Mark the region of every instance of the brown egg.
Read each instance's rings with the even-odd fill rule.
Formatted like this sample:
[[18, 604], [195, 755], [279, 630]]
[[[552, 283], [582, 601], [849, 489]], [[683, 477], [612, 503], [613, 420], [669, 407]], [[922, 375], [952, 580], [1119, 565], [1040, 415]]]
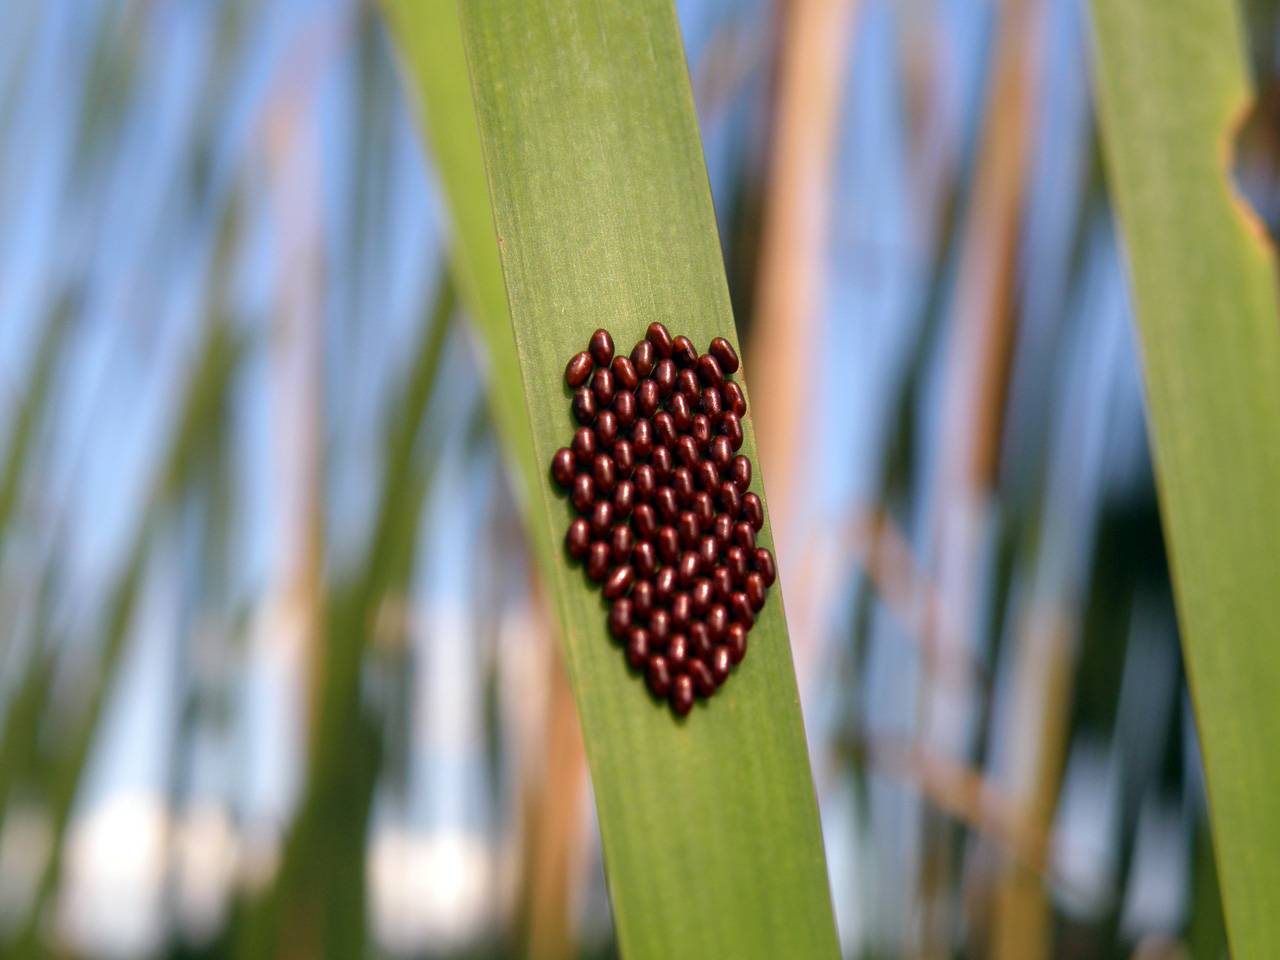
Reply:
[[732, 412], [740, 418], [746, 416], [747, 408], [745, 397], [739, 385], [731, 381], [725, 381], [721, 388], [722, 407], [725, 412]]
[[592, 390], [598, 403], [602, 407], [609, 406], [613, 401], [616, 391], [614, 379], [610, 369], [602, 367], [596, 370], [592, 379]]
[[618, 566], [613, 569], [604, 582], [602, 593], [605, 598], [612, 600], [623, 596], [629, 589], [634, 581], [634, 570], [629, 566]]
[[725, 645], [729, 651], [731, 660], [735, 665], [741, 662], [745, 656], [747, 648], [747, 630], [741, 623], [731, 623], [725, 633]]
[[735, 544], [725, 550], [724, 557], [725, 566], [732, 572], [734, 584], [740, 584], [744, 582], [748, 571], [748, 554], [742, 547]]
[[672, 342], [672, 358], [680, 368], [691, 368], [697, 363], [698, 355], [695, 347], [687, 336], [675, 336]]
[[670, 485], [675, 490], [679, 505], [683, 507], [691, 507], [695, 491], [695, 486], [692, 472], [686, 466], [681, 466], [674, 469], [671, 476]]
[[710, 342], [709, 352], [717, 361], [724, 374], [731, 375], [737, 371], [740, 365], [738, 356], [732, 345], [725, 338], [717, 337]]
[[664, 564], [673, 564], [677, 562], [679, 555], [679, 536], [674, 526], [664, 525], [659, 527], [654, 540], [658, 555]]
[[676, 588], [677, 576], [674, 566], [664, 566], [658, 572], [654, 579], [654, 597], [656, 602], [664, 605], [668, 603]]
[[686, 673], [673, 678], [670, 696], [670, 700], [673, 711], [680, 717], [686, 716], [690, 711], [694, 702], [693, 681]]
[[611, 367], [614, 379], [621, 388], [628, 391], [634, 391], [639, 385], [640, 377], [632, 360], [625, 356], [619, 355], [614, 357]]
[[[649, 503], [656, 491], [657, 485], [653, 468], [650, 464], [642, 463], [635, 468], [631, 479], [635, 487], [635, 495], [639, 503]], [[633, 443], [633, 449], [637, 446]]]
[[660, 322], [652, 322], [647, 329], [646, 338], [652, 345], [657, 356], [661, 359], [671, 357], [673, 342], [671, 335], [665, 326]]
[[684, 631], [689, 627], [692, 614], [690, 596], [685, 592], [677, 592], [672, 598], [670, 609], [671, 622], [673, 630]]
[[777, 571], [773, 555], [766, 549], [762, 547], [756, 549], [752, 557], [752, 567], [761, 574], [767, 587], [771, 585], [776, 581]]
[[652, 640], [659, 646], [666, 645], [669, 638], [671, 629], [669, 613], [664, 609], [654, 609], [649, 616], [649, 629]]
[[629, 440], [619, 438], [613, 443], [612, 454], [619, 479], [629, 478], [633, 473], [635, 465], [635, 457], [633, 447]]
[[592, 476], [597, 492], [603, 495], [611, 494], [617, 481], [617, 470], [615, 462], [612, 457], [605, 453], [598, 453], [593, 460]]
[[584, 351], [573, 356], [568, 363], [565, 370], [565, 380], [570, 388], [577, 388], [586, 382], [592, 371], [592, 359], [589, 353]]
[[701, 392], [699, 402], [700, 411], [704, 413], [714, 422], [718, 422], [722, 414], [723, 408], [721, 395], [719, 391], [711, 387], [706, 387]]
[[715, 647], [710, 660], [711, 673], [716, 686], [721, 685], [729, 678], [732, 664], [731, 650], [725, 645], [720, 645]]
[[713, 569], [719, 557], [719, 547], [713, 536], [704, 535], [699, 538], [697, 545], [697, 552], [701, 562], [701, 567], [705, 572]]
[[719, 388], [724, 381], [724, 374], [720, 364], [714, 356], [708, 354], [697, 358], [697, 372], [700, 380], [710, 388]]
[[712, 438], [712, 428], [710, 420], [706, 414], [700, 413], [692, 418], [689, 433], [696, 442], [699, 450], [708, 448]]
[[639, 579], [633, 586], [629, 598], [632, 602], [634, 615], [643, 619], [648, 619], [653, 609], [653, 584], [645, 579]]
[[632, 480], [622, 480], [617, 483], [613, 496], [613, 505], [615, 518], [619, 520], [626, 520], [631, 514], [635, 501], [635, 488]]
[[741, 498], [737, 486], [730, 481], [723, 481], [716, 490], [718, 503], [726, 516], [732, 519], [738, 517], [741, 507]]
[[706, 663], [699, 659], [691, 659], [688, 664], [688, 674], [693, 680], [696, 692], [702, 698], [710, 697], [715, 691], [716, 685], [710, 669]]
[[571, 557], [580, 560], [587, 555], [590, 544], [590, 531], [588, 522], [584, 518], [578, 517], [571, 523], [566, 533], [565, 542], [566, 548]]
[[673, 467], [673, 456], [669, 447], [662, 445], [656, 445], [650, 456], [650, 462], [655, 472], [655, 478], [659, 484], [666, 483]]
[[608, 367], [614, 355], [614, 345], [611, 335], [605, 329], [597, 329], [592, 335], [589, 345], [589, 351], [596, 364], [601, 367]]
[[718, 487], [720, 481], [718, 472], [714, 464], [707, 460], [702, 460], [696, 467], [694, 473], [696, 486], [700, 489], [714, 494]]
[[625, 640], [632, 625], [633, 611], [632, 601], [628, 598], [623, 597], [615, 600], [611, 606], [608, 618], [608, 625], [610, 633], [616, 639]]
[[658, 564], [656, 550], [653, 544], [647, 541], [640, 541], [634, 545], [631, 556], [631, 561], [639, 577], [646, 580], [650, 578], [656, 573]]
[[696, 515], [691, 510], [681, 511], [677, 519], [676, 527], [682, 547], [691, 548], [697, 546], [701, 533], [701, 526]]
[[558, 449], [553, 457], [551, 467], [552, 476], [560, 486], [570, 486], [576, 474], [576, 462], [572, 449], [565, 447]]
[[711, 656], [714, 648], [710, 638], [709, 630], [704, 622], [699, 621], [691, 624], [688, 633], [690, 647], [693, 655], [701, 660]]
[[619, 390], [613, 398], [612, 409], [617, 418], [620, 429], [625, 431], [630, 429], [637, 420], [637, 406], [635, 394], [628, 390]]
[[596, 500], [592, 507], [589, 518], [592, 533], [594, 538], [602, 538], [608, 533], [613, 524], [613, 515], [612, 504], [607, 500]]
[[684, 586], [691, 586], [701, 571], [701, 559], [695, 551], [686, 551], [679, 558], [678, 576], [679, 582]]
[[656, 513], [651, 504], [643, 503], [638, 505], [633, 509], [632, 520], [633, 528], [638, 538], [649, 542], [654, 536], [658, 528]]
[[597, 451], [597, 444], [595, 431], [590, 426], [582, 426], [575, 431], [572, 443], [572, 449], [579, 465], [583, 467], [589, 467], [592, 462]]
[[710, 638], [713, 643], [718, 642], [724, 635], [730, 621], [728, 611], [723, 604], [713, 604], [707, 614], [705, 620]]
[[595, 421], [595, 427], [598, 443], [606, 449], [611, 447], [617, 438], [619, 427], [616, 414], [611, 410], [604, 410], [599, 413]]
[[677, 373], [674, 363], [668, 359], [661, 359], [655, 366], [651, 376], [652, 381], [657, 385], [659, 396], [664, 399], [671, 394], [676, 384]]
[[578, 422], [584, 425], [592, 423], [596, 414], [596, 402], [595, 397], [590, 388], [584, 385], [578, 388], [574, 394], [572, 404], [573, 413]]
[[595, 487], [592, 475], [588, 473], [581, 473], [574, 478], [571, 496], [571, 501], [576, 509], [581, 513], [585, 513], [590, 510], [595, 499]]
[[711, 529], [715, 515], [715, 511], [712, 497], [707, 491], [697, 491], [692, 498], [692, 508], [699, 521], [701, 529], [705, 531]]
[[644, 378], [649, 376], [656, 360], [655, 351], [652, 343], [647, 340], [641, 340], [633, 348], [630, 359], [638, 378]]
[[650, 633], [642, 627], [632, 627], [627, 636], [625, 653], [628, 664], [634, 669], [641, 669], [648, 660], [650, 649]]
[[652, 424], [649, 419], [637, 419], [631, 430], [631, 443], [635, 454], [641, 461], [646, 459], [652, 454], [654, 437]]
[[720, 421], [720, 429], [724, 435], [728, 437], [733, 450], [736, 451], [740, 449], [744, 440], [744, 435], [739, 416], [732, 411], [727, 411], [722, 414]]
[[666, 410], [671, 416], [677, 432], [682, 433], [689, 431], [692, 422], [693, 412], [687, 398], [683, 394], [677, 393], [671, 396], [666, 405]]
[[[696, 617], [702, 617], [709, 608], [715, 596], [715, 588], [711, 580], [704, 577], [698, 579], [690, 592], [692, 614]], [[694, 626], [705, 630], [705, 623], [697, 622]]]
[[635, 392], [638, 413], [643, 417], [651, 417], [658, 409], [661, 401], [659, 384], [650, 378], [642, 382]]
[[598, 582], [602, 581], [608, 573], [610, 554], [610, 547], [607, 542], [599, 540], [591, 543], [588, 550], [585, 568], [587, 576], [593, 581]]
[[690, 652], [687, 638], [685, 634], [677, 632], [671, 634], [666, 649], [666, 655], [673, 674], [681, 674], [686, 671], [690, 658]]
[[628, 525], [620, 523], [614, 525], [610, 533], [611, 560], [615, 564], [625, 564], [630, 559], [635, 545], [634, 534]]
[[754, 615], [749, 600], [744, 592], [734, 592], [730, 599], [729, 610], [733, 621], [741, 624], [748, 629], [754, 624]]
[[716, 436], [711, 441], [708, 452], [709, 460], [723, 471], [730, 467], [734, 456], [731, 444], [728, 438], [724, 436]]
[[727, 566], [719, 565], [714, 568], [711, 579], [714, 590], [714, 598], [723, 601], [727, 602], [734, 590], [733, 575]]
[[670, 671], [665, 657], [659, 654], [654, 654], [648, 658], [646, 670], [646, 682], [652, 694], [660, 699], [666, 699], [671, 691], [672, 680]]
[[675, 382], [675, 391], [685, 396], [688, 402], [693, 403], [698, 400], [700, 392], [700, 386], [696, 372], [689, 367], [678, 372]]

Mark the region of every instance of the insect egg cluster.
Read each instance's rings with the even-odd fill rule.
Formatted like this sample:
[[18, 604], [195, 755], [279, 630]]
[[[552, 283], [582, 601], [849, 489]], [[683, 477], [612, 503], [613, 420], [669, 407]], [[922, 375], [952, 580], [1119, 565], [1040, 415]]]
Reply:
[[716, 337], [701, 356], [687, 336], [672, 336], [663, 324], [654, 322], [628, 355], [615, 354], [612, 336], [603, 328], [594, 332], [586, 349], [572, 357], [564, 370], [577, 427], [570, 444], [555, 451], [551, 475], [567, 491], [577, 515], [566, 532], [565, 547], [611, 604], [607, 619], [610, 634], [623, 646], [629, 666], [643, 673], [650, 691], [683, 717], [697, 698], [711, 697], [746, 655], [748, 634], [777, 575], [773, 555], [755, 542], [764, 520], [762, 500], [750, 490], [753, 464], [740, 452], [747, 401], [733, 377], [740, 363], [730, 342]]

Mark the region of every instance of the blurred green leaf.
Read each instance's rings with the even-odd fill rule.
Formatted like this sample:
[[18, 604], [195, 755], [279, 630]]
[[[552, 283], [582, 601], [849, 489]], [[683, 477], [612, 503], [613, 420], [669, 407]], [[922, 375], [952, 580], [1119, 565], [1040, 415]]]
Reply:
[[[499, 321], [508, 311], [490, 299], [486, 341], [499, 347], [492, 367], [506, 408], [519, 384], [518, 451], [531, 498], [534, 539], [556, 545], [571, 518], [571, 506], [551, 487], [545, 464], [573, 433], [563, 365], [599, 325], [609, 328], [624, 351], [657, 319], [704, 346], [713, 336], [736, 338], [678, 25], [670, 3], [654, 0], [604, 7], [585, 3], [461, 4], [462, 48], [449, 48], [457, 29], [452, 4], [390, 1], [391, 21], [425, 110], [467, 271], [485, 278], [484, 296], [494, 298], [493, 264], [500, 262], [515, 349], [506, 346]], [[590, 763], [620, 950], [627, 956], [830, 956], [838, 953], [816, 805], [780, 594], [776, 586], [751, 635], [752, 652], [720, 695], [681, 723], [648, 696], [608, 637], [600, 594], [557, 552], [542, 564], [563, 626], [564, 648]], [[482, 156], [491, 191], [492, 215], [478, 164]], [[750, 423], [743, 452], [757, 459]], [[760, 541], [773, 545], [767, 525]]]
[[7, 531], [19, 501], [22, 481], [31, 465], [30, 452], [49, 400], [59, 362], [67, 353], [67, 336], [76, 306], [75, 297], [65, 293], [54, 306], [44, 324], [36, 350], [29, 380], [19, 396], [19, 404], [7, 442], [3, 468], [0, 472], [0, 544], [5, 543]]
[[1234, 123], [1251, 101], [1236, 6], [1211, 0], [1093, 0], [1100, 110], [1111, 185], [1126, 245], [1141, 344], [1156, 475], [1188, 671], [1200, 732], [1228, 932], [1237, 957], [1280, 956], [1280, 823], [1274, 814], [1280, 775], [1274, 756], [1280, 737], [1280, 490], [1280, 344], [1273, 249], [1232, 192], [1228, 179]]
[[370, 808], [383, 760], [382, 725], [363, 699], [364, 659], [373, 636], [378, 607], [394, 593], [403, 595], [411, 575], [422, 510], [437, 463], [419, 456], [419, 440], [432, 408], [432, 400], [456, 301], [452, 282], [443, 277], [424, 323], [405, 383], [391, 407], [383, 447], [382, 475], [371, 535], [361, 559], [347, 581], [336, 586], [327, 606], [316, 721], [304, 793], [273, 889], [247, 913], [237, 944], [239, 954], [248, 957], [283, 955], [344, 957], [360, 956], [366, 948], [365, 875], [353, 866], [364, 861]]
[[154, 533], [174, 495], [186, 480], [193, 454], [208, 430], [221, 416], [228, 388], [240, 351], [228, 324], [212, 318], [201, 344], [196, 348], [194, 366], [168, 448], [161, 462], [131, 544], [100, 615], [98, 660], [85, 698], [76, 705], [79, 711], [44, 790], [53, 824], [53, 845], [41, 875], [33, 902], [18, 938], [17, 956], [42, 956], [41, 931], [46, 908], [56, 890], [71, 814], [108, 699], [122, 663]]

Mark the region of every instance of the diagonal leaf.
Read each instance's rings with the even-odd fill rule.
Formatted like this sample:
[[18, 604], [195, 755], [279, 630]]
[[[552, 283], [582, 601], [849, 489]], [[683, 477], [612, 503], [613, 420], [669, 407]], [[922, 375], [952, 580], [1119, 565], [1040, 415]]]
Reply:
[[1093, 0], [1099, 99], [1111, 187], [1126, 245], [1140, 339], [1156, 473], [1186, 660], [1200, 733], [1228, 931], [1238, 957], [1280, 957], [1280, 824], [1274, 814], [1280, 791], [1280, 767], [1273, 761], [1280, 734], [1280, 364], [1280, 329], [1273, 252], [1257, 224], [1233, 195], [1227, 177], [1234, 123], [1250, 101], [1236, 4], [1209, 0]]
[[[526, 414], [518, 429], [532, 438], [531, 518], [536, 540], [557, 544], [570, 519], [570, 507], [551, 487], [545, 465], [572, 432], [563, 365], [597, 326], [609, 327], [624, 350], [660, 319], [704, 347], [713, 336], [736, 338], [677, 21], [667, 0], [608, 4], [531, 2], [463, 2], [460, 16], [516, 354], [522, 399]], [[837, 953], [820, 830], [780, 593], [776, 587], [751, 636], [751, 653], [724, 690], [682, 724], [649, 699], [608, 638], [600, 595], [557, 553], [544, 566], [563, 628], [564, 647], [590, 762], [619, 944], [625, 956], [829, 956]], [[441, 150], [440, 120], [467, 135], [461, 55], [443, 52], [452, 33], [450, 5], [391, 0], [393, 26]], [[477, 205], [475, 174], [453, 142], [437, 160], [455, 213]], [[470, 251], [482, 263], [494, 247], [492, 232]], [[749, 421], [744, 452], [757, 459]], [[767, 525], [760, 540], [773, 545]], [[431, 50], [443, 59], [423, 63]]]

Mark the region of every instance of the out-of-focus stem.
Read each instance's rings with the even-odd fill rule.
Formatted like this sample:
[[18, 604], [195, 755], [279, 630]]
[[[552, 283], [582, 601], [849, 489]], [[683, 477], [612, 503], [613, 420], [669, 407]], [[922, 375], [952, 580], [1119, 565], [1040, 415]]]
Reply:
[[[919, 564], [910, 543], [891, 515], [883, 510], [855, 513], [850, 523], [844, 547], [855, 556], [879, 599], [897, 620], [908, 640], [921, 642], [924, 612], [933, 601], [934, 587], [928, 575]], [[983, 675], [982, 665], [969, 651], [948, 648], [934, 651], [937, 656], [934, 666], [939, 671], [937, 677], [944, 685], [952, 678], [966, 684]]]
[[[987, 116], [972, 203], [967, 214], [945, 379], [941, 452], [934, 503], [931, 567], [936, 590], [927, 607], [917, 733], [930, 749], [947, 756], [964, 752], [965, 728], [953, 721], [971, 699], [968, 690], [938, 689], [937, 676], [940, 659], [952, 657], [951, 646], [971, 643], [976, 611], [979, 559], [1002, 433], [1015, 323], [1011, 307], [1018, 228], [1028, 170], [1028, 156], [1039, 47], [1040, 4], [1035, 0], [1006, 0], [1002, 6], [994, 64], [987, 101]], [[947, 952], [951, 834], [926, 810], [923, 824], [925, 865], [921, 891], [920, 956], [940, 956]], [[938, 698], [952, 697], [950, 709], [936, 710]]]
[[1006, 791], [980, 771], [952, 759], [923, 751], [917, 745], [880, 738], [862, 738], [850, 746], [877, 773], [902, 781], [918, 791], [931, 805], [976, 833], [991, 838], [1013, 858], [1035, 876], [1043, 878], [1051, 873], [1048, 838], [1042, 824], [1025, 820]]
[[[1029, 829], [1046, 834], [1052, 823], [1062, 775], [1070, 709], [1070, 696], [1075, 675], [1070, 623], [1052, 608], [1029, 611], [1018, 633], [1019, 651], [1015, 687], [1013, 747], [1010, 768], [1009, 798]], [[1051, 952], [1051, 913], [1042, 879], [1017, 862], [1004, 864], [995, 894], [991, 955], [996, 958], [1048, 957]]]
[[[540, 674], [536, 684], [545, 692], [542, 709], [532, 710], [518, 721], [529, 730], [521, 738], [525, 760], [519, 765], [521, 857], [514, 924], [515, 952], [538, 960], [570, 956], [575, 952], [572, 905], [583, 880], [583, 804], [586, 788], [586, 759], [576, 707], [555, 633], [555, 622], [538, 578], [530, 576], [530, 604], [526, 613], [529, 635], [522, 639], [533, 647], [528, 672]], [[520, 709], [528, 709], [529, 697], [523, 697]]]
[[574, 935], [571, 911], [574, 893], [580, 888], [582, 869], [582, 828], [586, 765], [578, 717], [567, 675], [551, 631], [544, 631], [549, 692], [544, 742], [546, 746], [543, 775], [527, 794], [525, 859], [522, 888], [525, 955], [536, 960], [552, 960], [574, 954]]
[[[752, 408], [782, 571], [786, 571], [807, 538], [797, 529], [799, 457], [809, 441], [804, 428], [812, 378], [811, 338], [817, 326], [825, 272], [838, 115], [856, 0], [787, 0], [780, 9], [780, 43], [772, 149], [766, 193], [752, 340], [746, 358], [754, 363], [751, 370]], [[803, 584], [791, 583], [787, 594], [798, 670], [803, 675], [809, 635]]]
[[280, 96], [267, 120], [269, 162], [282, 262], [272, 337], [273, 404], [279, 529], [275, 592], [272, 603], [285, 658], [298, 665], [303, 679], [305, 730], [310, 728], [323, 679], [319, 651], [322, 585], [322, 508], [321, 471], [323, 331], [319, 298], [321, 277], [318, 151], [298, 126], [306, 115], [292, 96]]

